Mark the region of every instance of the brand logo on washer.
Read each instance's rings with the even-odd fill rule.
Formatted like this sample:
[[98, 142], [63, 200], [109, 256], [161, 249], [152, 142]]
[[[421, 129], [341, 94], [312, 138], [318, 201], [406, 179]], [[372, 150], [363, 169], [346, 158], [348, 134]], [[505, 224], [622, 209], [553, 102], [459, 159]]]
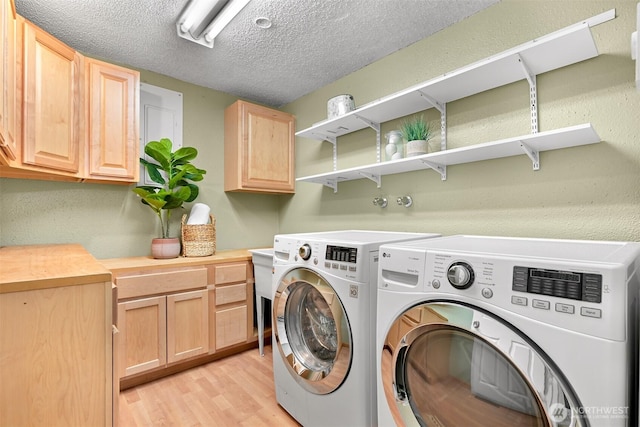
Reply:
[[559, 423], [565, 420], [569, 414], [569, 410], [563, 404], [559, 403], [553, 403], [549, 409], [550, 417], [553, 422]]
[[391, 257], [391, 255], [385, 252], [383, 252], [382, 256], [384, 257], [382, 258], [387, 258]]
[[349, 296], [353, 298], [358, 298], [358, 286], [353, 284], [349, 286]]

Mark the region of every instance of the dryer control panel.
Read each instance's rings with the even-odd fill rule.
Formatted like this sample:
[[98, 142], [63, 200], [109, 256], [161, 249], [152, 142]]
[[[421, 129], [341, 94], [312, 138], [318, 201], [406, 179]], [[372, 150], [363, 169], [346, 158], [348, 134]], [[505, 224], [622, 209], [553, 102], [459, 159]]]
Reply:
[[602, 303], [602, 275], [576, 272], [514, 266], [512, 288], [514, 291], [545, 295], [594, 303]]

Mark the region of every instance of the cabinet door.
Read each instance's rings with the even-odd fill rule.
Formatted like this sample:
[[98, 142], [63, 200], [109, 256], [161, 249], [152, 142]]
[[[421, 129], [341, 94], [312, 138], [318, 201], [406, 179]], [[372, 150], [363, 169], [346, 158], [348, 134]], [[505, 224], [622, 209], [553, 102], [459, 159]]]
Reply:
[[218, 310], [216, 313], [216, 350], [235, 344], [243, 343], [247, 341], [247, 305]]
[[86, 122], [88, 143], [88, 178], [133, 182], [137, 182], [139, 174], [139, 143], [138, 139], [139, 125], [139, 72], [92, 59], [85, 58], [86, 82], [87, 118]]
[[0, 0], [1, 19], [3, 31], [0, 31], [0, 74], [0, 79], [2, 98], [0, 102], [0, 162], [7, 164], [17, 159], [18, 149], [17, 122], [17, 109], [16, 96], [18, 71], [16, 66], [17, 60], [17, 28], [15, 11], [12, 0]]
[[207, 353], [209, 345], [208, 340], [209, 336], [208, 325], [208, 294], [207, 289], [177, 294], [167, 296], [167, 358], [170, 363], [201, 354]]
[[295, 184], [294, 177], [294, 164], [295, 120], [292, 115], [265, 107], [241, 101], [238, 101], [225, 110], [225, 191], [238, 191], [280, 193], [293, 193]]
[[131, 375], [162, 366], [166, 364], [166, 296], [161, 296], [118, 303], [118, 325], [120, 332], [119, 343], [120, 347], [119, 360], [120, 377]]
[[112, 394], [111, 385], [112, 363], [110, 283], [92, 283], [88, 284], [0, 294], [0, 323], [2, 330], [0, 337], [0, 426], [112, 426]]
[[79, 137], [81, 104], [79, 79], [80, 69], [80, 56], [72, 49], [29, 22], [24, 23], [24, 109], [23, 120], [24, 130], [22, 163], [30, 165], [38, 166], [69, 173], [78, 174], [80, 161]]

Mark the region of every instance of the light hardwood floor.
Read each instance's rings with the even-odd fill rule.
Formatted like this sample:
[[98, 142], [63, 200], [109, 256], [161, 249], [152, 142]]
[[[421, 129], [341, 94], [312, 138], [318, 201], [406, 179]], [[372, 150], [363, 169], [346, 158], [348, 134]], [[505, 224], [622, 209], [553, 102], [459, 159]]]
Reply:
[[245, 426], [249, 427], [272, 426], [283, 427], [300, 425], [276, 402], [272, 368], [272, 347], [266, 344], [264, 357], [260, 356], [257, 349], [253, 349], [155, 381], [122, 391], [119, 400], [119, 427], [142, 426], [204, 426]]

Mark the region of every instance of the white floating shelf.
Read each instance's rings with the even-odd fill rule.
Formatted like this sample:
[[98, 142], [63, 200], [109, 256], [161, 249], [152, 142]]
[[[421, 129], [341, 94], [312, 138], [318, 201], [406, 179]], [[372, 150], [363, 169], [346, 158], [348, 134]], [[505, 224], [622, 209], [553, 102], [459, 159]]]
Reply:
[[592, 58], [599, 54], [590, 30], [590, 26], [615, 18], [615, 9], [600, 15], [526, 43], [452, 72], [414, 86], [364, 105], [351, 112], [339, 117], [317, 123], [311, 127], [297, 132], [296, 136], [317, 140], [326, 140], [331, 141], [340, 136], [354, 132], [368, 127], [367, 121], [375, 123], [382, 123], [434, 107], [431, 101], [443, 104], [505, 85], [572, 64]]
[[600, 138], [590, 123], [580, 125], [534, 134], [437, 152], [398, 160], [372, 164], [310, 176], [297, 178], [296, 181], [315, 183], [325, 185], [337, 191], [337, 184], [341, 182], [366, 178], [376, 181], [380, 185], [380, 176], [434, 168], [446, 171], [446, 166], [521, 155], [529, 155], [532, 159], [534, 169], [538, 168], [538, 152], [591, 144], [600, 142]]

